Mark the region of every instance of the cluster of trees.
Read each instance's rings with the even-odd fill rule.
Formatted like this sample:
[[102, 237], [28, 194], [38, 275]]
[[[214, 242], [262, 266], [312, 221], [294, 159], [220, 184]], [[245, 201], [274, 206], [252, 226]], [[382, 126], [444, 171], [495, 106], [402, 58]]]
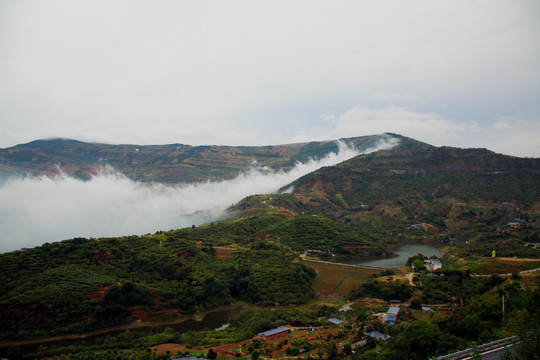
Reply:
[[350, 300], [357, 299], [361, 297], [369, 297], [382, 299], [386, 301], [395, 300], [407, 301], [413, 295], [413, 288], [410, 284], [398, 281], [387, 283], [383, 283], [377, 280], [371, 279], [369, 281], [355, 288], [349, 293], [348, 297]]
[[[269, 239], [274, 239], [296, 251], [300, 251], [309, 249], [335, 253], [365, 255], [379, 255], [384, 252], [391, 253], [383, 244], [384, 240], [378, 236], [374, 236], [360, 227], [345, 223], [320, 214], [316, 216], [294, 213], [292, 217], [275, 214], [271, 212], [262, 211], [249, 217], [232, 222], [227, 222], [177, 230], [171, 233], [173, 237], [188, 239], [218, 246], [237, 244], [246, 244], [257, 241], [263, 241]], [[369, 245], [361, 250], [354, 250], [356, 245]], [[282, 198], [289, 199], [290, 195], [278, 195], [280, 204]]]
[[264, 305], [285, 304], [301, 304], [310, 300], [315, 296], [312, 284], [316, 276], [315, 270], [301, 263], [293, 263], [293, 253], [285, 252], [280, 245], [262, 242], [256, 242], [250, 250], [239, 251], [235, 255], [237, 265], [230, 283], [232, 295], [239, 298], [250, 302]]
[[187, 239], [162, 233], [152, 236], [119, 238], [94, 240], [81, 238], [54, 244], [49, 244], [22, 252], [0, 254], [0, 275], [5, 291], [0, 294], [0, 308], [2, 312], [0, 319], [0, 338], [15, 338], [52, 335], [61, 333], [87, 331], [128, 321], [133, 317], [133, 306], [148, 313], [171, 310], [189, 314], [230, 304], [233, 297], [261, 305], [290, 304], [302, 304], [315, 297], [312, 285], [316, 275], [312, 268], [293, 261], [295, 257], [291, 249], [281, 244], [257, 241], [251, 247], [239, 250], [231, 261], [218, 258], [210, 243], [200, 247]]

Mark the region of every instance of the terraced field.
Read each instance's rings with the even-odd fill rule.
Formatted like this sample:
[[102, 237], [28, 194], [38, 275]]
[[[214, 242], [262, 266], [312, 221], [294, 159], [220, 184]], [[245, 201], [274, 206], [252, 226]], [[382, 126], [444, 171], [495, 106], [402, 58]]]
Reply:
[[314, 284], [314, 288], [317, 293], [328, 295], [336, 295], [345, 296], [355, 287], [367, 281], [371, 275], [379, 271], [374, 269], [367, 269], [335, 264], [308, 262], [307, 264], [315, 269], [317, 276]]

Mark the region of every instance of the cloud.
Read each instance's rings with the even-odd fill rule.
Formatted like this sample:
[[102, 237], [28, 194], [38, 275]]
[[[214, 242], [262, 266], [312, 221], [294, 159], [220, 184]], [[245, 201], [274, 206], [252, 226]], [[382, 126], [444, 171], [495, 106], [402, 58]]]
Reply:
[[340, 114], [325, 113], [321, 115], [326, 119], [325, 126], [317, 130], [319, 137], [344, 137], [350, 134], [356, 134], [394, 132], [420, 140], [437, 146], [476, 147], [487, 148], [496, 152], [517, 156], [540, 156], [540, 141], [538, 137], [540, 133], [540, 123], [514, 117], [499, 117], [488, 122], [467, 122], [447, 118], [440, 114], [432, 112], [424, 112], [403, 107], [391, 106], [383, 108], [368, 108], [364, 106], [356, 106]]
[[[139, 234], [184, 227], [212, 221], [219, 218], [225, 209], [248, 195], [273, 193], [300, 177], [321, 167], [333, 165], [358, 155], [357, 150], [339, 142], [339, 153], [331, 153], [321, 159], [298, 163], [291, 171], [277, 171], [255, 166], [231, 180], [176, 186], [168, 186], [161, 184], [145, 184], [133, 181], [111, 168], [106, 168], [88, 181], [83, 181], [61, 174], [54, 178], [40, 177], [13, 178], [0, 185], [0, 251], [8, 251], [74, 237], [97, 237]], [[397, 140], [387, 135], [377, 146], [367, 152], [394, 146]]]

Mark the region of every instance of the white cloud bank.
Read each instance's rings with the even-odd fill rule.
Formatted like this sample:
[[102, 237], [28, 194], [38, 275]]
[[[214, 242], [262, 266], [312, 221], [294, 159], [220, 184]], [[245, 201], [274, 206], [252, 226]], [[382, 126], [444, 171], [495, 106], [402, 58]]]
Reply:
[[[492, 122], [467, 122], [447, 118], [440, 114], [432, 112], [424, 112], [411, 108], [396, 106], [391, 106], [380, 108], [370, 108], [363, 106], [356, 106], [340, 114], [324, 113], [321, 118], [326, 126], [311, 130], [317, 133], [316, 137], [322, 139], [330, 137], [339, 138], [354, 134], [393, 132], [432, 144], [436, 146], [477, 147], [486, 148], [499, 153], [517, 156], [540, 156], [540, 123], [514, 117], [500, 117]], [[306, 135], [297, 137], [297, 141], [313, 140], [313, 136]]]
[[[338, 153], [332, 153], [322, 159], [299, 163], [291, 171], [273, 171], [267, 168], [253, 168], [231, 180], [179, 186], [168, 186], [161, 184], [145, 184], [132, 181], [109, 167], [88, 181], [82, 181], [62, 174], [55, 178], [42, 177], [10, 179], [0, 186], [0, 252], [10, 251], [23, 247], [32, 247], [48, 242], [77, 237], [97, 237], [139, 234], [184, 227], [211, 221], [217, 219], [227, 207], [249, 195], [272, 193], [300, 177], [321, 167], [333, 165], [358, 155], [359, 151], [340, 143]], [[397, 139], [387, 136], [376, 147], [365, 152], [393, 147], [397, 143]]]

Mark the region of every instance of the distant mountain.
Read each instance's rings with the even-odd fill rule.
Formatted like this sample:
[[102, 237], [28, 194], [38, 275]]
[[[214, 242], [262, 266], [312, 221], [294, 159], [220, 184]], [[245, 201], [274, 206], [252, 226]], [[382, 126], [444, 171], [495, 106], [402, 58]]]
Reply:
[[[87, 179], [105, 165], [110, 165], [130, 178], [144, 182], [181, 183], [199, 182], [209, 180], [220, 180], [232, 178], [250, 167], [255, 161], [261, 166], [266, 166], [273, 169], [288, 169], [294, 166], [296, 162], [303, 162], [311, 158], [321, 158], [330, 153], [339, 151], [336, 140], [269, 146], [193, 146], [181, 144], [157, 145], [114, 145], [82, 142], [68, 139], [49, 139], [35, 141], [0, 150], [0, 176], [19, 175], [29, 174], [34, 175], [56, 175], [59, 167], [66, 173], [82, 179]], [[377, 145], [384, 135], [375, 135], [342, 139], [346, 143], [354, 146], [360, 151]]]

